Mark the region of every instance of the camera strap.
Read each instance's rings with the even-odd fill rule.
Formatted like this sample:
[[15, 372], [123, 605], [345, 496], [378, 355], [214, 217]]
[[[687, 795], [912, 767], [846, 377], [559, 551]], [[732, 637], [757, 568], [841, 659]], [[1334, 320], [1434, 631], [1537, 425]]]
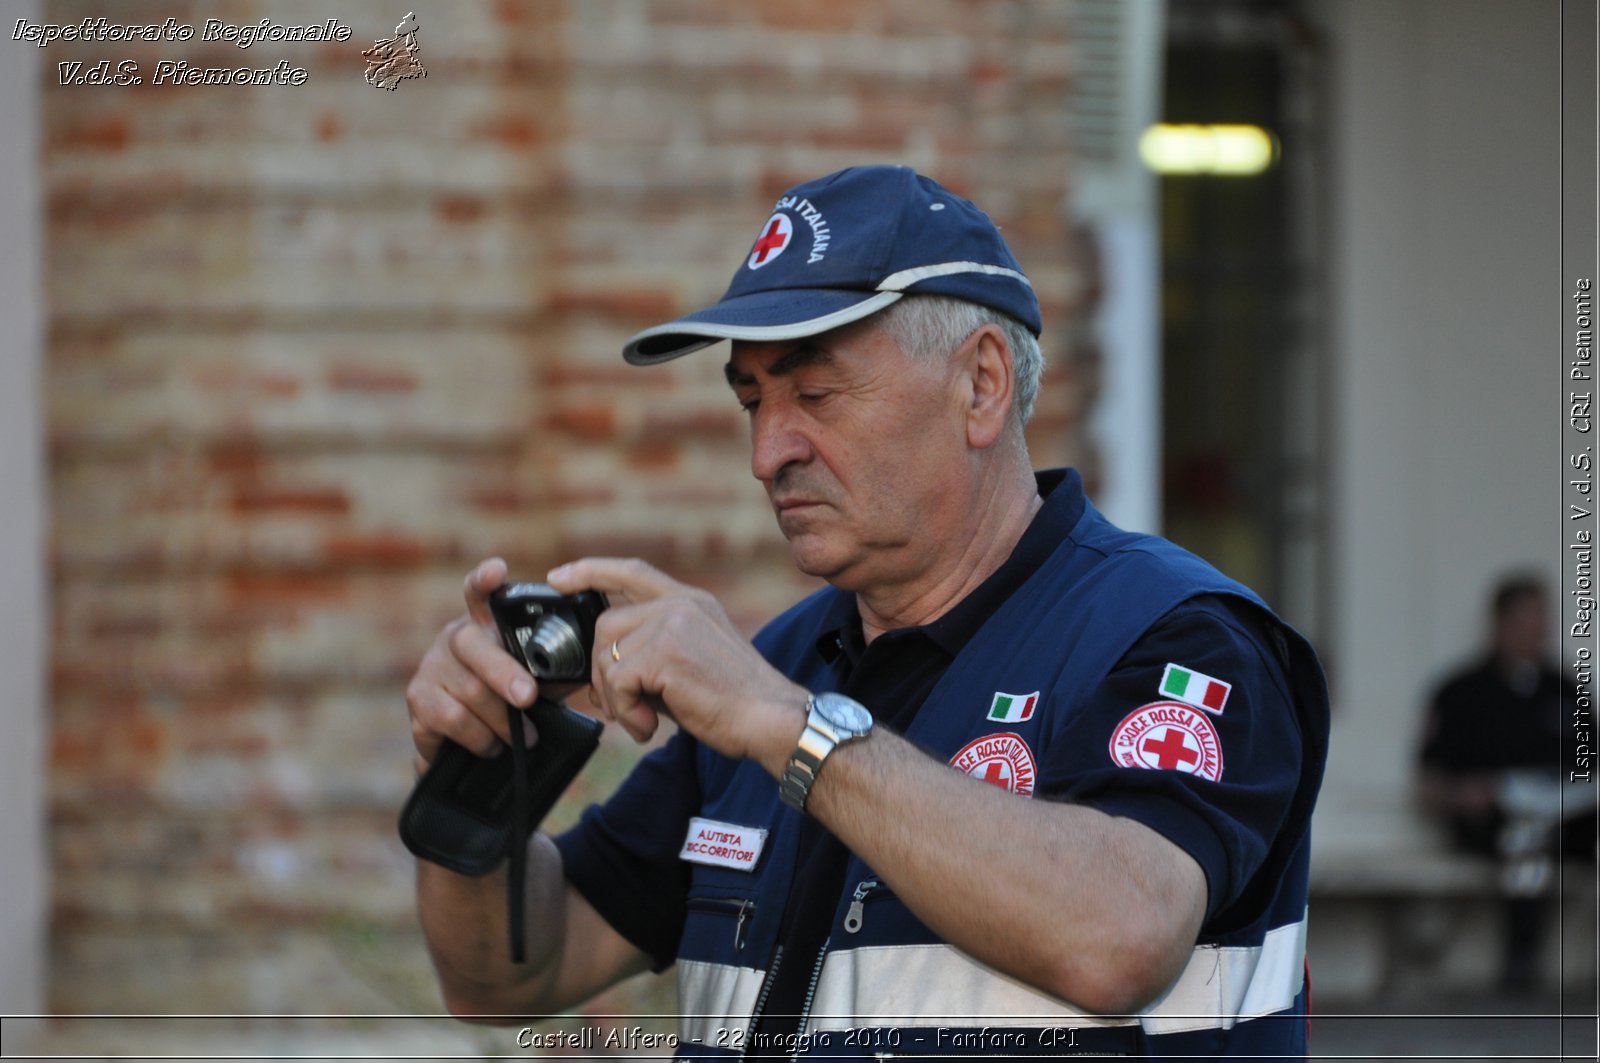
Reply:
[[[526, 899], [530, 837], [597, 747], [603, 727], [599, 720], [542, 697], [525, 711], [508, 706], [509, 742], [491, 757], [480, 757], [447, 739], [400, 812], [399, 836], [413, 854], [464, 875], [484, 876], [507, 864], [507, 924], [513, 962], [525, 962]], [[530, 746], [526, 738], [530, 726], [536, 730], [537, 742]]]
[[510, 836], [507, 882], [507, 918], [511, 962], [518, 964], [525, 962], [525, 923], [527, 852], [529, 835], [535, 825], [531, 821], [531, 795], [528, 777], [527, 752], [524, 713], [515, 706], [508, 704], [513, 789], [510, 819], [514, 826]]

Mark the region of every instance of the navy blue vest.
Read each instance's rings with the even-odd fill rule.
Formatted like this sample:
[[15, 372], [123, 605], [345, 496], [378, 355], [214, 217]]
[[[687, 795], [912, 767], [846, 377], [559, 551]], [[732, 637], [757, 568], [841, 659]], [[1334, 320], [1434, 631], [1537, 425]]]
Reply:
[[[713, 1058], [780, 1051], [832, 1056], [1110, 1053], [1148, 1057], [1245, 1054], [1263, 1058], [1296, 1058], [1305, 1055], [1304, 935], [1311, 813], [1326, 756], [1328, 706], [1322, 672], [1308, 643], [1275, 620], [1256, 594], [1166, 540], [1116, 529], [1088, 504], [1066, 542], [997, 610], [950, 666], [911, 725], [907, 738], [945, 761], [971, 743], [998, 730], [1019, 736], [1040, 758], [1107, 674], [1151, 626], [1179, 604], [1204, 594], [1231, 597], [1260, 612], [1282, 636], [1268, 651], [1282, 662], [1292, 688], [1302, 742], [1300, 779], [1281, 829], [1243, 902], [1214, 914], [1203, 929], [1188, 968], [1165, 997], [1137, 1018], [1107, 1019], [1084, 1014], [977, 964], [933, 934], [854, 856], [838, 901], [824, 961], [815, 968], [808, 1020], [794, 1044], [749, 1045], [750, 1017], [759, 1009], [793, 875], [801, 815], [780, 804], [773, 779], [758, 766], [697, 748], [700, 816], [769, 832], [754, 870], [694, 866], [678, 960], [681, 1011], [686, 1017], [680, 1055]], [[841, 593], [828, 587], [769, 623], [754, 643], [779, 670], [812, 690], [830, 689], [834, 679], [815, 646]], [[983, 713], [997, 690], [1042, 692], [1035, 712], [1025, 722], [995, 725]], [[778, 957], [775, 962], [812, 962], [812, 958]]]

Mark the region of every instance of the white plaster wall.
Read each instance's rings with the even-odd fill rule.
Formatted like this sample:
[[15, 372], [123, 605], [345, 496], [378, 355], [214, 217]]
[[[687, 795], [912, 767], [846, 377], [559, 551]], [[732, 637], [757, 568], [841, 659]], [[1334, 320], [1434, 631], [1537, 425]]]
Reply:
[[1158, 181], [1138, 156], [1137, 143], [1144, 130], [1160, 118], [1165, 9], [1164, 0], [1124, 0], [1120, 8], [1125, 30], [1121, 45], [1119, 88], [1124, 155], [1116, 165], [1084, 165], [1075, 174], [1071, 208], [1093, 231], [1101, 258], [1103, 302], [1099, 308], [1097, 326], [1101, 355], [1097, 394], [1092, 408], [1091, 434], [1098, 453], [1101, 485], [1093, 501], [1112, 521], [1126, 528], [1161, 533], [1161, 454], [1160, 273]]
[[[37, 49], [0, 38], [0, 213], [0, 435], [0, 672], [4, 690], [0, 706], [0, 899], [0, 1015], [40, 1013], [44, 1000], [47, 912], [44, 819], [44, 650], [48, 619], [45, 594], [45, 480], [40, 378], [43, 340], [42, 237], [39, 167], [39, 109]], [[6, 6], [7, 17], [37, 19], [37, 4], [31, 0]]]
[[1334, 317], [1335, 633], [1328, 650], [1337, 712], [1325, 806], [1401, 800], [1409, 775], [1420, 702], [1439, 671], [1482, 642], [1485, 594], [1495, 575], [1512, 566], [1542, 568], [1557, 589], [1562, 527], [1559, 387], [1564, 283], [1558, 267], [1558, 188], [1557, 3], [1553, 0], [1328, 0], [1317, 7], [1334, 62], [1329, 97], [1335, 109], [1329, 150]]

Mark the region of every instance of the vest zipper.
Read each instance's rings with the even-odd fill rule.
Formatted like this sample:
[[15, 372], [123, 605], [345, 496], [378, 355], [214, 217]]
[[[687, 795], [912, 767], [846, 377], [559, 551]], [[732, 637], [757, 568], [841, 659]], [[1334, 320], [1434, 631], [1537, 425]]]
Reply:
[[865, 903], [873, 893], [887, 893], [878, 879], [867, 879], [858, 884], [852, 896], [851, 902], [843, 922], [843, 928], [847, 933], [854, 934], [861, 930], [864, 922]]
[[772, 989], [775, 976], [779, 968], [783, 955], [783, 946], [780, 944], [775, 947], [770, 965], [761, 985], [749, 1022], [748, 1029], [749, 1033], [740, 1060], [749, 1060], [755, 1048], [755, 1035]]
[[735, 951], [742, 951], [745, 945], [745, 935], [748, 919], [755, 906], [754, 901], [749, 899], [710, 897], [690, 897], [687, 901], [687, 908], [735, 914], [736, 920], [734, 939]]
[[[831, 935], [823, 944], [816, 958], [797, 1023], [797, 1045], [802, 1043], [808, 1025], [810, 1013], [818, 984], [831, 942]], [[790, 1063], [797, 1063], [800, 1054], [798, 1046], [790, 1058]]]

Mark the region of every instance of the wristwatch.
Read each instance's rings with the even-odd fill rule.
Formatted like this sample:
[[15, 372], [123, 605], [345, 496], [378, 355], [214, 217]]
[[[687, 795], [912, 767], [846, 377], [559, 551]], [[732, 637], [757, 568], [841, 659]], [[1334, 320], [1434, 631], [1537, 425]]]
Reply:
[[836, 693], [822, 693], [808, 696], [806, 727], [787, 765], [780, 783], [780, 797], [785, 803], [798, 810], [804, 810], [809, 794], [824, 761], [838, 746], [865, 738], [871, 731], [875, 721], [869, 711], [854, 700]]

